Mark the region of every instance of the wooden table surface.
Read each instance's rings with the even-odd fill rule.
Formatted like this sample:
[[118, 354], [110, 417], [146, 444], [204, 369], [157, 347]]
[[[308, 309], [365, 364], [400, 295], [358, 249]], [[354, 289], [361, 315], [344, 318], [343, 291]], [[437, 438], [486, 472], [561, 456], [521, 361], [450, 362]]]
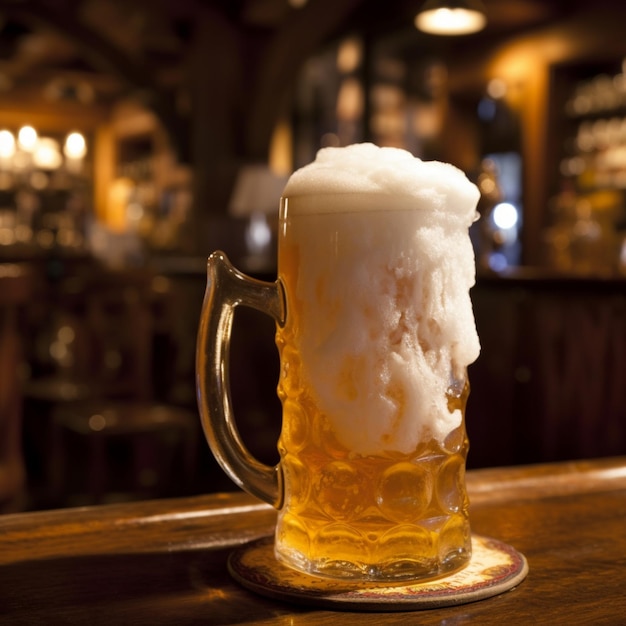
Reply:
[[226, 557], [235, 545], [271, 533], [275, 517], [273, 509], [240, 492], [191, 498], [0, 516], [0, 624], [63, 624], [203, 624], [218, 625], [261, 624], [285, 626], [355, 624], [364, 625], [408, 624], [431, 625], [597, 625], [618, 626], [626, 623], [626, 458], [468, 472], [472, 531], [507, 542], [526, 556], [531, 570], [521, 585], [499, 596], [455, 607], [396, 613], [352, 613], [293, 606], [257, 596], [236, 584], [227, 573]]

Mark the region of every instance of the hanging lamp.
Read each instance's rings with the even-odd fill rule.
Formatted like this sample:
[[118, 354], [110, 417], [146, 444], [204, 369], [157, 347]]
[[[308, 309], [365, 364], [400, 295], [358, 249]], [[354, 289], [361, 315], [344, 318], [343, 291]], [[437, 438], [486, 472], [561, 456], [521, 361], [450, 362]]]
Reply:
[[418, 29], [429, 34], [444, 35], [462, 35], [474, 33], [483, 29], [487, 22], [486, 14], [484, 6], [480, 0], [427, 0], [415, 18], [415, 24]]

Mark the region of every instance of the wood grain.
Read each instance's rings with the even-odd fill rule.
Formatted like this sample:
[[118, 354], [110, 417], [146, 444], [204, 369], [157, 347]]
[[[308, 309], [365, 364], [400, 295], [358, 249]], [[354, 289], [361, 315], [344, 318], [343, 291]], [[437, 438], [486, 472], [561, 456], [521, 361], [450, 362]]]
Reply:
[[288, 626], [338, 624], [382, 625], [393, 624], [457, 625], [602, 624], [613, 626], [624, 623], [626, 601], [626, 457], [605, 460], [473, 471], [468, 473], [473, 531], [509, 543], [527, 556], [531, 572], [519, 588], [490, 599], [456, 607], [409, 613], [358, 613], [315, 610], [263, 599], [239, 587], [228, 575], [225, 561], [232, 546], [272, 532], [276, 512], [243, 493], [230, 493], [182, 499], [0, 516], [0, 624], [267, 624]]

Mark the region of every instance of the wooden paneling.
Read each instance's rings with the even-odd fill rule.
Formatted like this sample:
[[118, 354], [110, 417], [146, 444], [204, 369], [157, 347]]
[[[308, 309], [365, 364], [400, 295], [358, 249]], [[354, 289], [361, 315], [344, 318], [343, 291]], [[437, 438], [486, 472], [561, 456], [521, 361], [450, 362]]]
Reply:
[[480, 280], [473, 292], [475, 312], [483, 349], [478, 361], [470, 370], [472, 388], [467, 419], [471, 442], [470, 465], [476, 466], [588, 458], [626, 453], [626, 282], [576, 279], [494, 279]]

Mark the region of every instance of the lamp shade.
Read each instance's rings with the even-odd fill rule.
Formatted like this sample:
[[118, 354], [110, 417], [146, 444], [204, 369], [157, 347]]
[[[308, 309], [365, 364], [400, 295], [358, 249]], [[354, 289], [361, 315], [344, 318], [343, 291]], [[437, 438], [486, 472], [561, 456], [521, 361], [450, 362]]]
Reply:
[[483, 29], [487, 23], [485, 8], [480, 0], [427, 0], [415, 19], [415, 24], [418, 29], [427, 33], [441, 35], [462, 35], [474, 33]]
[[287, 177], [277, 175], [266, 165], [249, 165], [241, 168], [237, 176], [234, 188], [229, 203], [229, 213], [236, 217], [244, 217], [259, 213], [271, 214], [278, 211], [280, 197], [287, 181]]

